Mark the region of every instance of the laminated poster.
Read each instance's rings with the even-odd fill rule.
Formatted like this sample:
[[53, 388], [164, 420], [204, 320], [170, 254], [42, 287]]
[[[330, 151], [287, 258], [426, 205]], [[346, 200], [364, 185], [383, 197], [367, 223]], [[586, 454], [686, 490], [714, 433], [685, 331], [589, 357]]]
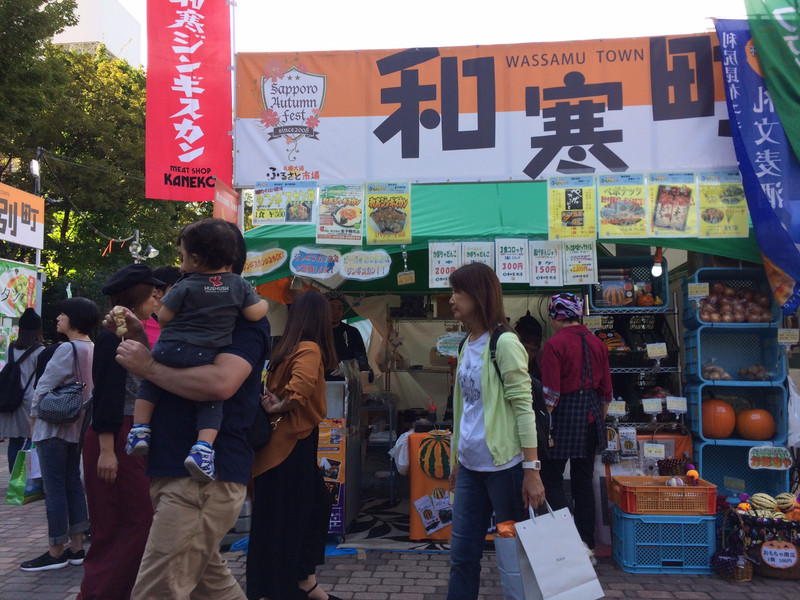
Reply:
[[354, 251], [342, 255], [340, 273], [346, 279], [350, 279], [364, 281], [378, 279], [388, 276], [391, 265], [391, 258], [385, 250], [378, 249], [373, 251]]
[[563, 285], [563, 270], [561, 252], [561, 242], [557, 241], [531, 240], [529, 242], [531, 280], [530, 281], [530, 286], [553, 287], [559, 287]]
[[598, 275], [596, 251], [596, 240], [589, 240], [561, 241], [561, 252], [563, 259], [563, 285], [585, 285], [598, 283]]
[[468, 264], [477, 262], [485, 264], [494, 270], [495, 269], [494, 250], [495, 245], [494, 242], [472, 241], [466, 241], [462, 243], [462, 264]]
[[308, 248], [299, 246], [292, 249], [289, 266], [291, 273], [299, 277], [307, 277], [321, 279], [327, 279], [339, 273], [341, 262], [341, 255], [336, 249], [320, 248]]
[[460, 242], [429, 242], [428, 248], [429, 266], [429, 288], [449, 288], [449, 277], [461, 264], [461, 252], [462, 248]]
[[749, 237], [749, 213], [740, 174], [737, 167], [723, 171], [703, 172], [699, 173], [699, 237], [704, 238], [716, 238]]
[[679, 172], [677, 173], [650, 173], [649, 178], [648, 192], [649, 208], [649, 235], [656, 237], [698, 237], [698, 206], [694, 172]]
[[362, 243], [364, 227], [364, 185], [360, 183], [352, 184], [321, 185], [319, 191], [319, 202], [316, 232], [316, 243], [324, 243], [358, 245]]
[[317, 183], [310, 181], [282, 181], [280, 182], [260, 182], [255, 184], [252, 220], [254, 225], [298, 225], [311, 224], [315, 222], [315, 215]]
[[368, 183], [366, 187], [366, 227], [367, 245], [411, 244], [411, 197], [409, 183]]
[[597, 233], [596, 220], [596, 194], [595, 179], [593, 175], [552, 177], [548, 179], [548, 236], [549, 240], [568, 239], [582, 239], [595, 238]]
[[20, 263], [0, 259], [0, 315], [8, 317], [20, 317], [28, 306], [36, 307], [36, 269], [32, 266]]
[[346, 454], [345, 419], [332, 418], [323, 420], [319, 426], [318, 463], [323, 473], [324, 482], [330, 493], [333, 504], [329, 526], [329, 533], [344, 533], [345, 521], [345, 460]]
[[619, 173], [621, 174], [606, 174], [598, 176], [598, 192], [599, 238], [642, 238], [647, 237], [647, 220], [645, 176], [641, 174]]
[[414, 505], [421, 519], [426, 535], [439, 530], [445, 526], [441, 521], [439, 517], [438, 512], [434, 506], [430, 496], [424, 495], [414, 501]]
[[497, 259], [496, 272], [498, 278], [501, 283], [528, 283], [530, 279], [529, 276], [529, 269], [528, 240], [524, 238], [503, 238], [495, 240], [495, 250]]

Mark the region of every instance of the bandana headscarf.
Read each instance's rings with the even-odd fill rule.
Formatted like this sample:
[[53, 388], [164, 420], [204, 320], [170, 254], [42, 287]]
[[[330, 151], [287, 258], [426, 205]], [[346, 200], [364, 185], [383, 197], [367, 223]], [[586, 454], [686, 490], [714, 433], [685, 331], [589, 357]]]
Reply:
[[562, 293], [552, 296], [548, 309], [549, 316], [557, 321], [579, 319], [583, 316], [583, 299], [571, 293]]

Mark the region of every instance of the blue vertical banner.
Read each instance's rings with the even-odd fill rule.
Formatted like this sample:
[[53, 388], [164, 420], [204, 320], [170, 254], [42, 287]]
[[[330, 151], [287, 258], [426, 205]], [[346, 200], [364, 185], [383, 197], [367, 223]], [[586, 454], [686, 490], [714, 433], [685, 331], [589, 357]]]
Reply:
[[724, 82], [732, 136], [752, 223], [775, 300], [786, 315], [794, 313], [800, 304], [800, 164], [792, 151], [764, 80], [747, 20], [716, 20], [716, 27], [721, 47]]

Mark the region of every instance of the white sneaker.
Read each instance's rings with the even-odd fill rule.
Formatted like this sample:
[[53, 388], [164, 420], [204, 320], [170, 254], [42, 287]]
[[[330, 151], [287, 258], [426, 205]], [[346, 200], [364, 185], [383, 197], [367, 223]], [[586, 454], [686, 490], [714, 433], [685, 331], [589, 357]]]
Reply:
[[595, 556], [594, 551], [588, 547], [588, 546], [584, 541], [584, 545], [586, 549], [587, 553], [587, 554], [592, 565], [593, 566], [597, 566], [597, 560]]

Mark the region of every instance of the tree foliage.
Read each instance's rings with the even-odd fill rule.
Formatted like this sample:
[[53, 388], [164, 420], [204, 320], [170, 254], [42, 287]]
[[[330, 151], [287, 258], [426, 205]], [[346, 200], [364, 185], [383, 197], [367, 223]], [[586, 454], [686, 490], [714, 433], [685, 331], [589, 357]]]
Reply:
[[[0, 74], [0, 78], [19, 93], [8, 94], [0, 84], [0, 159], [1, 182], [28, 191], [34, 186], [26, 166], [41, 147], [41, 192], [45, 199], [45, 239], [41, 265], [47, 276], [43, 297], [43, 316], [46, 328], [55, 322], [58, 301], [63, 300], [68, 283], [73, 295], [92, 297], [103, 309], [102, 285], [114, 271], [132, 261], [127, 240], [139, 229], [142, 244], [155, 246], [161, 252], [152, 265], [175, 264], [177, 257], [175, 242], [179, 229], [193, 220], [211, 215], [212, 205], [145, 199], [144, 177], [146, 72], [110, 55], [102, 44], [94, 54], [65, 50], [47, 43], [26, 44], [26, 53], [16, 58], [29, 67]], [[49, 2], [26, 0], [16, 4], [57, 12], [46, 27], [40, 24], [41, 35], [57, 31], [56, 23], [70, 24], [73, 1]], [[0, 256], [33, 264], [35, 250], [0, 241]], [[0, 44], [6, 44], [5, 26], [10, 0], [0, 0]], [[25, 167], [13, 172], [2, 167], [12, 158]], [[37, 73], [38, 85], [29, 85], [30, 73]], [[27, 12], [28, 21], [36, 20]]]

